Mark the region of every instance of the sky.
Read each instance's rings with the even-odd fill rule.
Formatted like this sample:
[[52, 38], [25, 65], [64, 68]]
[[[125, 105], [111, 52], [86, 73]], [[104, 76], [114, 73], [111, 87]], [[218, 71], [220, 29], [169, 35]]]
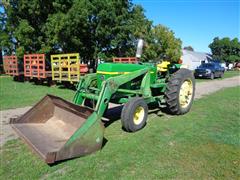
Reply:
[[164, 25], [168, 27], [175, 32], [175, 36], [181, 39], [183, 43], [183, 47], [191, 45], [195, 51], [204, 52], [211, 52], [208, 46], [212, 41], [214, 37], [230, 37], [231, 39], [236, 37], [240, 39], [240, 0], [131, 0], [135, 4], [140, 4], [144, 8], [146, 17], [151, 20], [152, 20], [154, 25], [160, 24]]

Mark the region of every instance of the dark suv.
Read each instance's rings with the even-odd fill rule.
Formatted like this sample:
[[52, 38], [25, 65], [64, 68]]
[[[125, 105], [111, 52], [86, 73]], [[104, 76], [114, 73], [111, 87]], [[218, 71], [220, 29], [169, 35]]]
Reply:
[[222, 78], [224, 74], [225, 69], [223, 67], [222, 68], [220, 64], [216, 63], [206, 63], [202, 64], [195, 70], [194, 75], [197, 78], [206, 78], [215, 79], [213, 78], [218, 77]]

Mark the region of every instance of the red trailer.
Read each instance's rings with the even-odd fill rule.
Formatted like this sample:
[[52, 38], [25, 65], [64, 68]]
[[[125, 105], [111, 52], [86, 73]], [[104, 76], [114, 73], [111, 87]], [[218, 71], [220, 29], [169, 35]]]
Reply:
[[133, 64], [138, 62], [137, 58], [135, 57], [116, 57], [118, 58], [113, 58], [113, 62], [116, 63], [132, 63]]
[[4, 68], [5, 74], [13, 76], [17, 76], [19, 75], [18, 66], [17, 56], [13, 55], [9, 56], [4, 56], [3, 59]]
[[5, 75], [6, 74], [14, 77], [14, 80], [18, 80], [22, 79], [24, 73], [23, 72], [22, 68], [20, 68], [20, 67], [17, 56], [13, 55], [9, 55], [11, 56], [4, 56], [3, 59], [3, 63]]
[[45, 59], [45, 54], [25, 54], [24, 57], [24, 76], [29, 78], [31, 79], [35, 79], [41, 81], [47, 80], [50, 81], [52, 73], [51, 72], [50, 67], [51, 69], [50, 65], [47, 65]]
[[89, 70], [87, 64], [80, 64], [80, 75], [84, 75], [88, 73]]

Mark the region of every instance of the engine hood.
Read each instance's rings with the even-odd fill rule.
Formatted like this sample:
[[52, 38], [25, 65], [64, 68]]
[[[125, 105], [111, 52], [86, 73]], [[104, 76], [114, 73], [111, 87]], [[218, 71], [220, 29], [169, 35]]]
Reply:
[[122, 74], [135, 71], [138, 70], [143, 69], [147, 67], [151, 67], [150, 65], [134, 64], [115, 63], [102, 63], [104, 64], [100, 64], [97, 69], [97, 73], [100, 74], [110, 74], [115, 72], [119, 72], [119, 74]]

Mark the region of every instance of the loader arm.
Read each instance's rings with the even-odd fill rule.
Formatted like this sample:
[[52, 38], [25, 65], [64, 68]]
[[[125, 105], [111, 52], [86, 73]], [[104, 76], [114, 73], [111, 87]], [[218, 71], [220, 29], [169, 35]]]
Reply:
[[[74, 98], [74, 103], [80, 105], [84, 104], [83, 103], [85, 98], [94, 99], [92, 100], [97, 100], [97, 104], [92, 114], [90, 115], [81, 128], [78, 129], [71, 138], [67, 141], [66, 146], [67, 147], [73, 147], [75, 142], [82, 142], [85, 136], [89, 137], [93, 136], [93, 133], [96, 140], [96, 142], [102, 142], [101, 132], [102, 132], [101, 128], [99, 128], [99, 124], [101, 124], [101, 119], [105, 111], [111, 97], [118, 89], [120, 86], [140, 76], [145, 74], [144, 78], [143, 78], [141, 87], [142, 93], [143, 95], [148, 93], [150, 89], [150, 85], [148, 82], [147, 84], [145, 79], [149, 78], [149, 74], [150, 72], [148, 68], [145, 68], [131, 73], [118, 76], [114, 77], [112, 77], [108, 79], [102, 83], [102, 87], [99, 94], [97, 95], [93, 94], [89, 94], [89, 89], [92, 81], [96, 80], [96, 75], [89, 75], [82, 79], [78, 85], [78, 89]], [[146, 87], [144, 87], [143, 89], [144, 83]], [[84, 143], [85, 144], [88, 142]]]
[[[144, 96], [150, 96], [151, 94], [149, 79], [150, 77], [150, 72], [149, 68], [143, 68], [145, 69], [138, 70], [130, 73], [112, 77], [102, 82], [102, 86], [100, 90], [98, 91], [101, 93], [97, 94], [89, 93], [88, 88], [89, 88], [92, 81], [96, 79], [96, 74], [88, 76], [87, 76], [80, 81], [74, 99], [74, 103], [80, 105], [82, 105], [85, 98], [96, 100], [97, 102], [96, 106], [94, 110], [97, 114], [98, 116], [102, 117], [107, 106], [113, 94], [117, 92], [120, 86], [140, 76], [145, 74], [144, 78], [143, 78], [140, 90], [140, 94]], [[123, 88], [122, 91], [124, 91]]]
[[95, 72], [94, 74], [89, 74], [85, 76], [82, 78], [80, 78], [80, 80], [78, 84], [77, 90], [73, 99], [73, 102], [78, 105], [81, 105], [83, 101], [83, 99], [81, 95], [81, 92], [87, 92], [87, 90], [91, 85], [92, 82], [96, 80], [97, 76]]

